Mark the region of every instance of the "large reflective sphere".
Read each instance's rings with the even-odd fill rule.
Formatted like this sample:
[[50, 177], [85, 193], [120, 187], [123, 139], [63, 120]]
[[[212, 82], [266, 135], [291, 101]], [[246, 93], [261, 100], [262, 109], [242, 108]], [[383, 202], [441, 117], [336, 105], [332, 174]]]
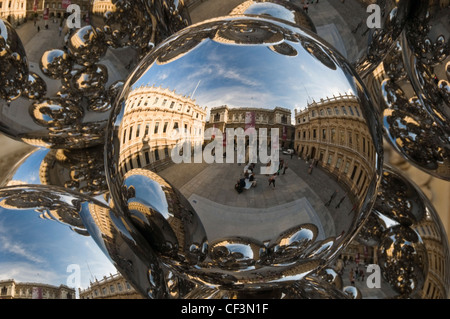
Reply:
[[188, 28], [167, 39], [145, 58], [130, 76], [114, 105], [106, 140], [106, 168], [109, 187], [115, 207], [125, 219], [130, 221], [154, 249], [164, 263], [180, 275], [195, 281], [233, 289], [256, 289], [290, 283], [321, 267], [341, 250], [357, 232], [372, 206], [382, 166], [381, 132], [368, 97], [356, 75], [345, 59], [323, 43], [314, 33], [269, 18], [229, 16], [208, 21]]

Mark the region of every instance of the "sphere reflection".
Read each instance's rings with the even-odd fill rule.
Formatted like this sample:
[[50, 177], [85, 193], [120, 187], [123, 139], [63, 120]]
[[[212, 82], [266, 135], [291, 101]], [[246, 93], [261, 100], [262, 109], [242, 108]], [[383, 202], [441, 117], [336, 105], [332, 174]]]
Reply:
[[164, 261], [173, 271], [189, 279], [214, 285], [251, 286], [278, 285], [300, 279], [336, 255], [361, 226], [372, 205], [382, 163], [381, 136], [371, 104], [363, 88], [348, 63], [311, 33], [279, 21], [261, 18], [231, 16], [204, 22], [186, 29], [169, 38], [145, 58], [128, 79], [114, 106], [106, 141], [106, 166], [108, 182], [114, 204], [123, 216], [135, 226]]
[[[450, 277], [447, 270], [450, 263], [450, 252], [446, 233], [441, 221], [434, 207], [421, 190], [401, 172], [385, 164], [377, 199], [366, 225], [362, 229], [357, 236], [357, 241], [364, 246], [372, 246], [376, 251], [375, 262], [379, 265], [385, 282], [381, 284], [381, 289], [387, 298], [418, 298], [429, 299], [448, 298], [450, 291]], [[371, 298], [370, 289], [365, 292], [364, 298]]]

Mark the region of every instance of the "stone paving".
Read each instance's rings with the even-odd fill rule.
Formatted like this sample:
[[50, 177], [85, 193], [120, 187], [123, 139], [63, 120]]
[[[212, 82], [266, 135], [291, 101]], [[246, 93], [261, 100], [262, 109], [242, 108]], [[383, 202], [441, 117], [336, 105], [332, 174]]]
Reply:
[[[353, 205], [346, 196], [338, 209], [336, 205], [345, 193], [338, 183], [319, 167], [315, 168], [312, 173], [308, 175], [308, 165], [304, 160], [280, 154], [280, 158], [288, 162], [288, 166], [285, 175], [281, 174], [277, 177], [275, 189], [268, 185], [268, 176], [259, 173], [259, 166], [255, 169], [257, 185], [239, 194], [234, 188], [234, 184], [244, 173], [244, 164], [231, 163], [195, 164], [184, 163], [173, 165], [158, 173], [179, 190], [191, 203], [204, 222], [207, 230], [210, 234], [209, 238], [227, 234], [242, 234], [263, 240], [269, 239], [283, 231], [303, 223], [313, 223], [321, 229], [319, 237], [337, 236], [347, 229], [353, 217], [353, 213], [349, 214]], [[325, 204], [335, 190], [339, 191], [333, 202], [327, 208]]]

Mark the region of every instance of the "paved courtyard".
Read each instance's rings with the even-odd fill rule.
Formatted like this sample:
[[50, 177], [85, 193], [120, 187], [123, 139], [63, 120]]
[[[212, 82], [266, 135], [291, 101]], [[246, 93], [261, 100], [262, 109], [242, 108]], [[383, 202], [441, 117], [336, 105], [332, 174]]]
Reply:
[[[353, 215], [349, 213], [354, 206], [346, 196], [338, 208], [336, 206], [345, 193], [338, 183], [319, 167], [315, 168], [310, 176], [308, 172], [308, 165], [304, 160], [284, 155], [279, 156], [289, 164], [285, 174], [281, 174], [277, 177], [275, 189], [268, 184], [268, 175], [260, 174], [260, 166], [255, 168], [257, 186], [239, 193], [234, 189], [235, 182], [244, 174], [244, 164], [231, 163], [195, 164], [183, 163], [174, 165], [158, 173], [179, 190], [189, 200], [204, 224], [209, 239], [220, 238], [228, 235], [247, 236], [263, 241], [276, 238], [281, 232], [298, 225], [306, 223], [314, 223], [319, 229], [319, 239], [340, 235], [342, 231], [348, 229]], [[325, 206], [331, 195], [337, 189], [338, 193], [329, 207]]]

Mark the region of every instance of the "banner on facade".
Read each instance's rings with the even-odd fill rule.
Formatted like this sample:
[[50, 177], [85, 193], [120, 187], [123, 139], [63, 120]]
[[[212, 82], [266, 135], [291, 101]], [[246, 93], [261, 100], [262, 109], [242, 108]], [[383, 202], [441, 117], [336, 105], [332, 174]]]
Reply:
[[255, 112], [246, 112], [245, 117], [245, 130], [247, 130], [249, 128], [255, 128], [256, 126], [256, 119]]
[[32, 290], [32, 299], [41, 299], [43, 298], [42, 289], [41, 287], [33, 287]]
[[62, 7], [63, 9], [67, 9], [68, 6], [71, 5], [71, 0], [62, 0]]
[[48, 20], [49, 18], [49, 8], [44, 8], [43, 13], [43, 18], [44, 20]]

